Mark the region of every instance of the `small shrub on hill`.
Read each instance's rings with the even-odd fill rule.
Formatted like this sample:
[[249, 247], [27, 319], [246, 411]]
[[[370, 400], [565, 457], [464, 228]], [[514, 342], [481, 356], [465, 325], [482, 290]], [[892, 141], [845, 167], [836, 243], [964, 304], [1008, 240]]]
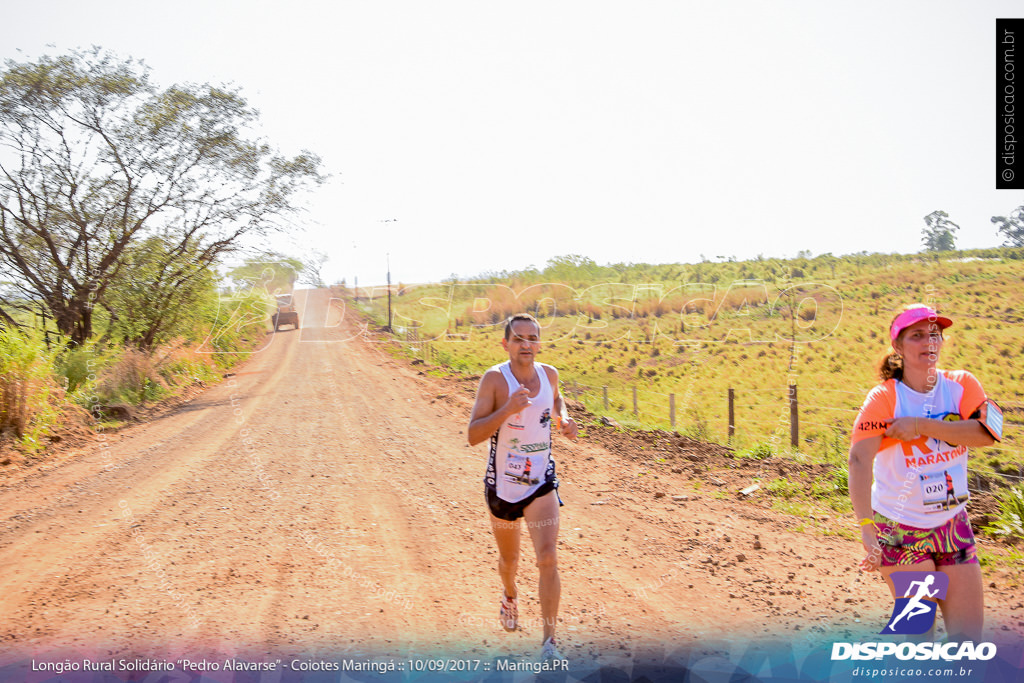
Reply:
[[1024, 485], [1019, 485], [996, 493], [999, 502], [1000, 510], [999, 516], [995, 523], [983, 529], [988, 533], [1010, 539], [1019, 539], [1024, 538]]

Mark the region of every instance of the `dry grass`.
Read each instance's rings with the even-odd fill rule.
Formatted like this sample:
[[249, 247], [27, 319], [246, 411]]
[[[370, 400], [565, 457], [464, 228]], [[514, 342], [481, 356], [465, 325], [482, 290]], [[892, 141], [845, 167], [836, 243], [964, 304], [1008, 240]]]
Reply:
[[[978, 451], [995, 469], [1023, 463], [1016, 427], [1024, 410], [1024, 373], [1012, 363], [1024, 348], [1024, 292], [1020, 287], [1020, 253], [1005, 250], [977, 255], [985, 261], [939, 260], [884, 255], [857, 255], [831, 261], [707, 263], [668, 269], [689, 276], [693, 282], [656, 281], [659, 266], [633, 266], [635, 282], [573, 282], [574, 287], [547, 285], [546, 293], [576, 291], [578, 315], [543, 318], [543, 360], [559, 367], [564, 382], [586, 391], [580, 398], [601, 406], [602, 387], [607, 386], [612, 414], [659, 427], [668, 427], [668, 394], [675, 394], [677, 430], [694, 429], [688, 409], [698, 406], [713, 440], [726, 440], [728, 388], [736, 390], [736, 443], [770, 442], [787, 451], [789, 442], [787, 384], [794, 381], [799, 389], [801, 452], [823, 458], [845, 451], [849, 428], [867, 391], [875, 384], [877, 363], [889, 348], [885, 326], [894, 309], [911, 301], [928, 301], [955, 319], [942, 352], [942, 367], [968, 369], [978, 376], [987, 392], [1008, 409], [1007, 437], [999, 447]], [[394, 305], [411, 319], [425, 322], [419, 337], [427, 339], [458, 331], [461, 341], [437, 342], [438, 361], [474, 374], [504, 359], [499, 342], [501, 315], [535, 306], [542, 288], [513, 279], [432, 289], [421, 285], [416, 297], [398, 298]], [[437, 324], [416, 303], [420, 297], [450, 298], [452, 317]], [[788, 280], [768, 277], [767, 268], [784, 273], [787, 267], [801, 269], [809, 278], [787, 291]], [[492, 306], [474, 317], [469, 310], [477, 299]], [[638, 390], [639, 416], [632, 418], [632, 387]], [[788, 341], [794, 331], [799, 344]], [[515, 291], [527, 292], [517, 301]]]

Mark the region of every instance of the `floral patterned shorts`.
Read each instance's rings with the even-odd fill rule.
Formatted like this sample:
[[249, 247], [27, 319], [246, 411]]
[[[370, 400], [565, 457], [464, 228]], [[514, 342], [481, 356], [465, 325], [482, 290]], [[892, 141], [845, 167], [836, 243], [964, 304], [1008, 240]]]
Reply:
[[913, 565], [932, 560], [937, 567], [948, 565], [978, 563], [974, 536], [965, 510], [961, 510], [958, 514], [941, 526], [929, 529], [922, 529], [900, 524], [889, 519], [876, 512], [874, 518], [882, 551], [881, 566]]

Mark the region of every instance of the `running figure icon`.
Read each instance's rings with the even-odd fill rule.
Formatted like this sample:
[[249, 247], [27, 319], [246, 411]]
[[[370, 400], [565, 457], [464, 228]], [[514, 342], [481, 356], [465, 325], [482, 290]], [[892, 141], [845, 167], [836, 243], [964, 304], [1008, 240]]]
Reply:
[[895, 626], [902, 618], [907, 617], [909, 621], [915, 617], [932, 611], [932, 608], [922, 602], [925, 597], [932, 598], [937, 596], [940, 591], [937, 587], [934, 591], [929, 591], [929, 587], [933, 584], [935, 580], [934, 575], [930, 574], [923, 579], [924, 580], [911, 582], [908, 587], [908, 593], [915, 590], [917, 585], [916, 594], [911, 597], [901, 613], [892, 620], [888, 626], [889, 630], [895, 632]]

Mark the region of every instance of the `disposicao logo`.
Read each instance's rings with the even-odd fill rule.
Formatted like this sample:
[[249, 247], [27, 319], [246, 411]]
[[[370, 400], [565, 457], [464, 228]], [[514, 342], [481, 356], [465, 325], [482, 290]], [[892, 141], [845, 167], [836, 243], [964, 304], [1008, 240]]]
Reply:
[[949, 576], [940, 572], [918, 571], [901, 571], [892, 573], [891, 577], [894, 585], [896, 598], [892, 616], [881, 633], [885, 635], [896, 634], [925, 634], [932, 628], [936, 617], [937, 603], [933, 600], [945, 598], [948, 588]]
[[[891, 574], [895, 590], [896, 599], [892, 614], [881, 635], [915, 635], [927, 633], [932, 627], [936, 618], [937, 604], [934, 600], [946, 598], [950, 577], [940, 572], [914, 571], [900, 571]], [[997, 653], [996, 645], [989, 642], [975, 643], [971, 641], [938, 643], [926, 642], [917, 643], [905, 642], [833, 643], [831, 660], [879, 660], [889, 655], [901, 660], [983, 661], [992, 659]]]
[[964, 660], [971, 661], [985, 661], [993, 659], [997, 653], [997, 646], [989, 641], [976, 644], [971, 641], [936, 643], [931, 642], [913, 643], [909, 642], [897, 643], [892, 642], [856, 643], [837, 642], [832, 645], [831, 660], [880, 660], [888, 656], [895, 656], [898, 660], [935, 661], [940, 660], [948, 662]]

